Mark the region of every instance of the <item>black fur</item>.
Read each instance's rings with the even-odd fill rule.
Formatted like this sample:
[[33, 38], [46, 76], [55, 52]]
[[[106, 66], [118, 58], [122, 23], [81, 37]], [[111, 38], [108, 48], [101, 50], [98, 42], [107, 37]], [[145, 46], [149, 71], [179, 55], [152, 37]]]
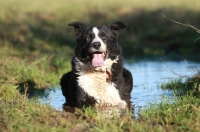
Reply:
[[[75, 50], [75, 56], [72, 60], [71, 62], [72, 66], [72, 70], [69, 72], [63, 75], [60, 82], [61, 86], [62, 92], [66, 99], [66, 101], [65, 105], [72, 107], [76, 107], [81, 108], [84, 106], [93, 106], [97, 103], [94, 97], [90, 96], [79, 86], [77, 82], [77, 78], [79, 75], [75, 74], [78, 72], [76, 68], [75, 58], [77, 57], [82, 63], [86, 64], [89, 62], [91, 62], [92, 58], [88, 50], [91, 46], [91, 41], [94, 37], [94, 34], [91, 33], [93, 27], [92, 27], [80, 22], [73, 22], [68, 24], [70, 25], [68, 26], [73, 26], [75, 29], [75, 39], [77, 43]], [[118, 30], [126, 28], [126, 25], [121, 22], [115, 22], [115, 23], [104, 25], [100, 27], [97, 27], [100, 31], [99, 35], [100, 37], [106, 45], [107, 51], [109, 53], [107, 57], [113, 60], [118, 56], [119, 56], [119, 58], [117, 62], [112, 65], [112, 72], [111, 70], [112, 79], [111, 81], [116, 84], [116, 89], [118, 89], [119, 93], [121, 99], [126, 101], [126, 103], [130, 105], [130, 94], [132, 90], [133, 84], [132, 76], [131, 74], [127, 69], [123, 68], [123, 61], [121, 48], [118, 44], [118, 35], [119, 37]], [[91, 39], [85, 39], [89, 37]]]

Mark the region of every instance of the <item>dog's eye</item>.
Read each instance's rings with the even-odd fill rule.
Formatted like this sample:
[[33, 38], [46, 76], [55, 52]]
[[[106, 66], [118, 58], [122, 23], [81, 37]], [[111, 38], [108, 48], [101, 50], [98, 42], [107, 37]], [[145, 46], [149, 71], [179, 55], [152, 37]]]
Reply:
[[86, 40], [88, 43], [90, 41], [90, 37], [87, 37]]
[[102, 39], [105, 40], [108, 38], [106, 36], [102, 36]]

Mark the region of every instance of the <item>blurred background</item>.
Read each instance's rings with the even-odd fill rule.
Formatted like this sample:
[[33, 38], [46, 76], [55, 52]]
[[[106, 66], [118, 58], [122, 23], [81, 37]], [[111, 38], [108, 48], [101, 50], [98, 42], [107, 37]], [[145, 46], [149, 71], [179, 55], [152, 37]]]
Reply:
[[200, 35], [194, 29], [177, 24], [168, 20], [161, 15], [162, 13], [169, 18], [185, 24], [190, 24], [198, 28], [199, 28], [200, 15], [199, 0], [139, 0], [128, 0], [124, 1], [120, 0], [93, 0], [95, 1], [87, 0], [38, 0], [34, 1], [28, 0], [24, 1], [14, 0], [0, 0], [0, 42], [1, 50], [5, 51], [1, 55], [8, 56], [17, 56], [24, 59], [31, 60], [35, 60], [44, 56], [49, 56], [52, 61], [52, 65], [54, 69], [66, 67], [69, 60], [73, 54], [73, 50], [75, 46], [74, 33], [74, 29], [67, 24], [73, 21], [80, 21], [92, 25], [100, 25], [117, 21], [121, 21], [127, 24], [128, 26], [127, 30], [120, 31], [120, 37], [119, 42], [123, 49], [123, 53], [126, 59], [134, 60], [135, 59], [157, 59], [161, 57], [172, 60], [182, 60], [183, 58], [191, 60], [197, 60], [200, 56], [200, 40], [195, 41]]

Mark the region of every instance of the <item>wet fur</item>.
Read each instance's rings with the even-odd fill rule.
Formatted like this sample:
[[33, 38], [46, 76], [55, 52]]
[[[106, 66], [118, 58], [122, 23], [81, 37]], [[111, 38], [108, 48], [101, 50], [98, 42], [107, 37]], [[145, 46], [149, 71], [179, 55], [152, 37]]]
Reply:
[[[95, 36], [91, 37], [91, 42], [87, 42], [88, 33], [91, 33], [93, 31], [94, 27], [89, 26], [80, 22], [73, 22], [68, 25], [75, 27], [75, 38], [77, 42], [77, 45], [75, 49], [75, 55], [71, 61], [72, 67], [71, 71], [63, 75], [60, 82], [61, 86], [62, 92], [66, 99], [65, 105], [72, 107], [76, 107], [81, 108], [84, 106], [117, 106], [120, 108], [124, 108], [130, 105], [130, 94], [132, 90], [133, 84], [132, 75], [127, 69], [123, 68], [123, 60], [122, 55], [121, 48], [118, 44], [118, 30], [123, 29], [126, 27], [122, 22], [117, 22], [110, 24], [104, 25], [100, 27], [95, 27], [100, 31], [98, 37], [102, 38], [101, 34], [104, 33], [107, 37], [106, 41], [102, 39], [102, 43], [106, 46], [107, 54], [104, 62], [104, 66], [100, 67], [100, 70], [97, 70], [92, 66], [90, 53], [88, 53], [89, 49], [91, 46]], [[107, 72], [109, 72], [112, 78], [111, 82], [107, 82], [108, 75]]]

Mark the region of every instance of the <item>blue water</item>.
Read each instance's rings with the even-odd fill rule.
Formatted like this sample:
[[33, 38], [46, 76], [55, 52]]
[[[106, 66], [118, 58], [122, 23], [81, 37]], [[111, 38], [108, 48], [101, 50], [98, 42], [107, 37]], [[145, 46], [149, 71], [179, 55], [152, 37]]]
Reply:
[[[168, 90], [162, 90], [161, 88], [161, 84], [165, 82], [169, 82], [171, 80], [180, 78], [182, 76], [186, 76], [181, 78], [183, 79], [183, 80], [197, 73], [200, 69], [200, 63], [187, 61], [177, 61], [179, 62], [171, 61], [139, 61], [137, 62], [129, 63], [125, 63], [125, 67], [130, 70], [133, 76], [134, 83], [133, 90], [131, 94], [131, 100], [133, 105], [135, 109], [135, 113], [137, 113], [139, 108], [143, 108], [148, 105], [148, 104], [157, 102], [157, 103], [161, 102], [163, 96], [168, 96], [168, 98], [173, 100], [173, 95], [172, 91]], [[61, 91], [60, 86], [59, 86], [49, 91], [48, 90], [48, 95], [47, 97], [43, 97], [42, 100], [46, 103], [47, 103], [53, 107], [57, 110], [62, 111], [62, 105], [65, 101]]]

